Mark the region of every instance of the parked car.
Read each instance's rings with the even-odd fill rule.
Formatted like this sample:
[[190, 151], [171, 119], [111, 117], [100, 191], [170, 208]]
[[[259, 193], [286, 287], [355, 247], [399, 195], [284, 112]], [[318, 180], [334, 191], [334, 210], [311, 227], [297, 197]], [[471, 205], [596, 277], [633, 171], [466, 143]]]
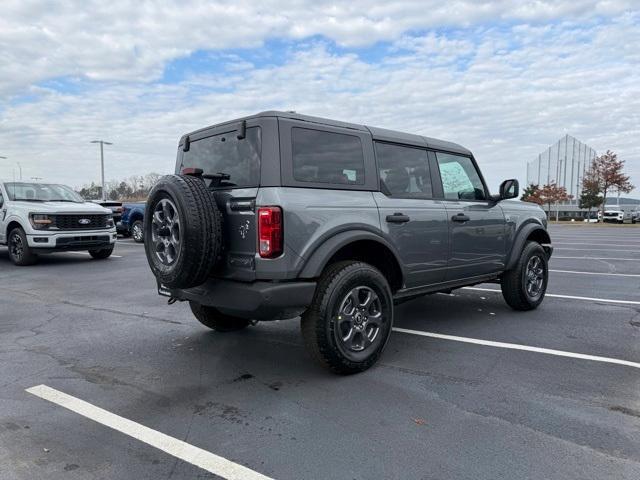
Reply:
[[636, 223], [631, 212], [617, 209], [609, 209], [604, 211], [603, 222], [607, 223]]
[[136, 203], [122, 203], [123, 210], [121, 220], [116, 225], [118, 233], [120, 233], [125, 236], [131, 236], [135, 242], [142, 243], [144, 238], [143, 229], [143, 222], [145, 206], [145, 202], [140, 202]]
[[301, 317], [303, 339], [315, 358], [332, 371], [345, 374], [363, 371], [373, 365], [380, 356], [391, 334], [395, 304], [424, 295], [486, 282], [500, 283], [505, 301], [516, 310], [532, 310], [542, 303], [548, 283], [548, 260], [552, 252], [545, 213], [538, 205], [517, 201], [518, 180], [503, 181], [499, 194], [491, 195], [471, 151], [452, 142], [361, 125], [282, 112], [267, 112], [195, 131], [180, 138], [175, 174], [163, 177], [150, 192], [144, 219], [145, 253], [158, 282], [158, 292], [174, 301], [188, 301], [197, 320], [220, 333], [242, 329], [256, 321]]
[[91, 202], [87, 202], [69, 187], [57, 184], [22, 182], [0, 182], [0, 244], [8, 246], [10, 259], [17, 265], [23, 266], [35, 263], [39, 254], [63, 251], [88, 251], [94, 259], [105, 259], [111, 255], [116, 241], [116, 231], [111, 211]]
[[113, 219], [116, 224], [121, 221], [123, 210], [123, 206], [122, 202], [109, 200], [92, 200], [92, 202], [96, 203], [108, 209], [112, 212]]

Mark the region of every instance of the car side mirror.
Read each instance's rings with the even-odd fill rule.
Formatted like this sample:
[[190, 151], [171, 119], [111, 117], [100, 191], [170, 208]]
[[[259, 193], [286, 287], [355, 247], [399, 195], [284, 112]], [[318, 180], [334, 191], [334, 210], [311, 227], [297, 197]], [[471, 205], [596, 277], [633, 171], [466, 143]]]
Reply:
[[500, 200], [504, 200], [508, 199], [517, 198], [519, 195], [519, 183], [517, 179], [509, 179], [502, 182], [500, 186], [499, 193]]

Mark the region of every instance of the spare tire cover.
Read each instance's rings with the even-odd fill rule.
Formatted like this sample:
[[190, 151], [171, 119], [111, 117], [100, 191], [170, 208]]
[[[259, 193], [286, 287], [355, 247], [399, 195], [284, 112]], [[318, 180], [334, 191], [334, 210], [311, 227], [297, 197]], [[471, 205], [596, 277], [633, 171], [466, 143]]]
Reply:
[[145, 208], [144, 225], [144, 242], [146, 255], [150, 268], [160, 283], [170, 288], [189, 288], [202, 284], [211, 273], [222, 252], [221, 213], [218, 208], [212, 193], [201, 178], [184, 175], [168, 175], [161, 178], [151, 191]]

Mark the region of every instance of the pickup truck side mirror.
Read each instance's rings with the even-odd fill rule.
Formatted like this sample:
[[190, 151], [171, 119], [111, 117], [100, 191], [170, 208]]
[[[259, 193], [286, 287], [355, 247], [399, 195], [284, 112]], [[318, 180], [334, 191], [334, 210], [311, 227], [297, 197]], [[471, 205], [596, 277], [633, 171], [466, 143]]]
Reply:
[[513, 198], [517, 198], [519, 195], [519, 183], [517, 179], [509, 179], [501, 183], [499, 191], [499, 200], [504, 200]]

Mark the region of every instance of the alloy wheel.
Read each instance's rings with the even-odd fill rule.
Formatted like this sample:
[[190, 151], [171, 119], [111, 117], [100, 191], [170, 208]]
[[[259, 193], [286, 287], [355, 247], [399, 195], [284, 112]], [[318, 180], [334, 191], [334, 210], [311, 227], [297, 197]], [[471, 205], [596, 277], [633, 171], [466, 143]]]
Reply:
[[336, 335], [343, 348], [353, 352], [362, 352], [376, 342], [379, 336], [383, 322], [382, 303], [377, 294], [370, 288], [366, 286], [358, 286], [349, 291], [340, 304], [336, 318], [337, 324]]
[[151, 227], [151, 241], [157, 259], [164, 265], [171, 265], [176, 261], [181, 249], [181, 228], [179, 215], [175, 204], [167, 198], [162, 198], [156, 205], [153, 212]]
[[534, 255], [528, 261], [525, 273], [525, 286], [527, 294], [530, 298], [537, 298], [542, 294], [545, 280], [545, 269], [543, 260], [538, 255]]
[[20, 260], [22, 257], [24, 251], [24, 247], [22, 239], [20, 235], [16, 232], [11, 236], [9, 244], [9, 248], [11, 256], [16, 259]]

